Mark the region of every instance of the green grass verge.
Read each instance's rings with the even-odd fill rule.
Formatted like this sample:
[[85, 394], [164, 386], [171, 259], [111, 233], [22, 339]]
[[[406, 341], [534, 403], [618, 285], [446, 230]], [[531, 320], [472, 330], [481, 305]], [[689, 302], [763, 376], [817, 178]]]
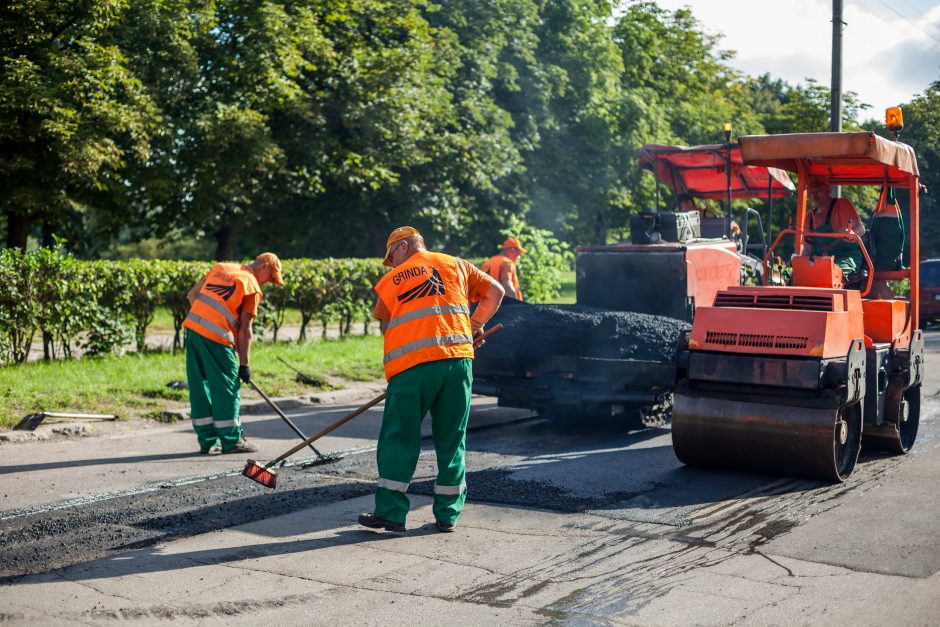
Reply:
[[574, 270], [563, 273], [563, 275], [560, 294], [550, 302], [554, 304], [574, 304], [576, 301], [576, 274]]
[[[27, 414], [42, 411], [69, 411], [116, 414], [122, 417], [157, 415], [167, 408], [188, 405], [188, 392], [166, 388], [167, 382], [185, 379], [185, 355], [181, 353], [132, 353], [124, 356], [49, 362], [38, 362], [0, 369], [0, 430], [7, 430]], [[382, 378], [382, 338], [378, 336], [358, 336], [339, 340], [313, 341], [302, 343], [256, 343], [252, 349], [252, 375], [259, 386], [270, 396], [285, 396], [312, 392], [318, 389], [296, 382], [296, 373], [279, 361], [278, 356], [311, 377], [323, 379], [330, 377], [359, 381], [370, 381]], [[245, 385], [242, 391], [243, 399], [256, 398], [255, 392]]]

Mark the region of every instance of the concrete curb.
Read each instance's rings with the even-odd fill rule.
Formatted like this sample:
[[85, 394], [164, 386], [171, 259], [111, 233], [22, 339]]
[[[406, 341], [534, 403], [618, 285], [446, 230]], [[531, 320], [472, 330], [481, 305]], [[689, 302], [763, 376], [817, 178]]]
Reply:
[[0, 443], [12, 443], [33, 442], [49, 440], [52, 436], [69, 437], [83, 437], [91, 435], [93, 430], [89, 424], [84, 422], [74, 422], [70, 423], [59, 423], [47, 425], [41, 425], [34, 431], [12, 431], [0, 433]]

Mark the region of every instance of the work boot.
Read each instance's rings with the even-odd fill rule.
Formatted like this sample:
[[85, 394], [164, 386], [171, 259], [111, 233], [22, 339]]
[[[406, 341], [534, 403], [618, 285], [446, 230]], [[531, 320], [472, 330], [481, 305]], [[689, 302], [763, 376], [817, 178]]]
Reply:
[[358, 520], [359, 524], [366, 527], [376, 529], [382, 528], [387, 531], [398, 532], [404, 532], [406, 529], [404, 523], [397, 523], [385, 520], [376, 516], [372, 513], [359, 514]]
[[207, 455], [218, 455], [222, 453], [221, 445], [217, 443], [208, 448], [200, 449], [200, 454]]
[[243, 437], [232, 447], [228, 449], [222, 449], [220, 453], [227, 454], [247, 453], [256, 452], [260, 449], [257, 445], [250, 443]]
[[455, 531], [455, 524], [451, 524], [439, 521], [436, 521], [436, 525], [439, 531], [443, 533], [450, 533]]

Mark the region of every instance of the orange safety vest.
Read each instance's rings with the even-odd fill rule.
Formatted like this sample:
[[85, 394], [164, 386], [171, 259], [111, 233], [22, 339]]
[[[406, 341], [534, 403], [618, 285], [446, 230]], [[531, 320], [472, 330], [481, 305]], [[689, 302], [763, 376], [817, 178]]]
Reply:
[[517, 294], [521, 293], [515, 265], [511, 259], [501, 254], [497, 254], [492, 257], [483, 265], [481, 269], [492, 277], [498, 282], [501, 282], [501, 272], [504, 265], [509, 264], [511, 272], [512, 283], [515, 288]]
[[387, 381], [399, 373], [421, 363], [444, 359], [473, 357], [472, 334], [469, 317], [468, 287], [464, 277], [458, 270], [455, 258], [445, 254], [422, 251], [417, 253], [382, 277], [374, 288], [390, 315], [384, 338], [384, 368]]
[[203, 285], [184, 322], [184, 327], [191, 329], [206, 338], [224, 345], [234, 347], [236, 331], [239, 325], [239, 310], [245, 297], [252, 294], [261, 293], [260, 287], [254, 274], [235, 263], [219, 263], [214, 266], [207, 275]]

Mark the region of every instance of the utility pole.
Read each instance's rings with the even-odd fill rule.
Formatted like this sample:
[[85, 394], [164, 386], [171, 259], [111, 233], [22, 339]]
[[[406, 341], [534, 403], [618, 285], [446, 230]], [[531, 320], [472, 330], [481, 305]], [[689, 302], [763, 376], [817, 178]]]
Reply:
[[[832, 31], [831, 93], [830, 132], [842, 132], [842, 32], [845, 25], [843, 21], [843, 0], [833, 0]], [[836, 185], [832, 191], [832, 195], [835, 199], [841, 196], [841, 189]]]

